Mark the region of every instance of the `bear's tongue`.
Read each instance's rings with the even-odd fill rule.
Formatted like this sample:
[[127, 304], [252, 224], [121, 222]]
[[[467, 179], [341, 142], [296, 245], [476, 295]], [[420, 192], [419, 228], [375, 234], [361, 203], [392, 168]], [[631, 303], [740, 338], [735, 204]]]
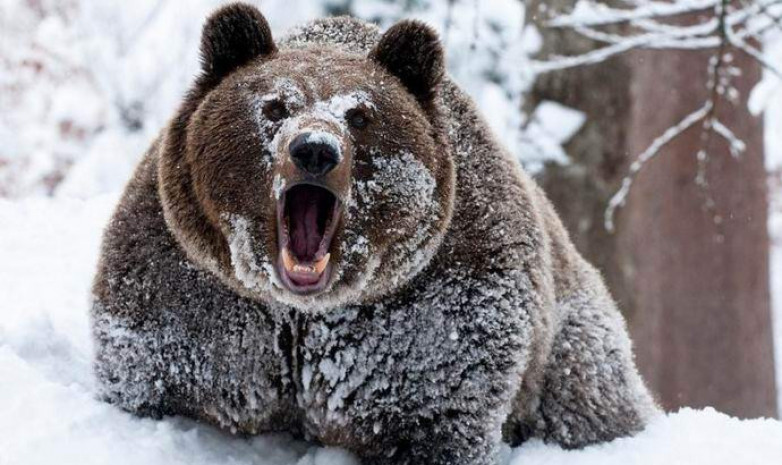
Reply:
[[286, 205], [289, 234], [289, 249], [299, 262], [312, 262], [316, 257], [325, 233], [326, 227], [334, 205], [334, 197], [329, 192], [322, 188], [310, 185], [301, 185], [291, 188], [286, 194]]

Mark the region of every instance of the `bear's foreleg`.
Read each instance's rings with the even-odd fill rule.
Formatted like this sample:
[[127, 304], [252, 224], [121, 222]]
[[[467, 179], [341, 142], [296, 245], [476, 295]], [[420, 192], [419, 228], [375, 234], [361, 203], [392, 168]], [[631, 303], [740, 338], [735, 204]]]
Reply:
[[366, 458], [362, 463], [376, 465], [497, 465], [501, 442], [500, 435], [493, 432], [486, 431], [484, 427], [475, 423], [482, 421], [477, 417], [469, 417], [465, 416], [461, 418], [449, 418], [442, 424], [420, 430], [415, 434], [417, 438], [410, 440], [402, 440], [383, 457]]
[[545, 373], [537, 416], [531, 423], [537, 425], [539, 436], [568, 448], [575, 448], [632, 434], [641, 430], [652, 416], [659, 411], [637, 371], [631, 351], [631, 344], [621, 315], [602, 285], [595, 288], [578, 292], [558, 304], [565, 318], [555, 338]]

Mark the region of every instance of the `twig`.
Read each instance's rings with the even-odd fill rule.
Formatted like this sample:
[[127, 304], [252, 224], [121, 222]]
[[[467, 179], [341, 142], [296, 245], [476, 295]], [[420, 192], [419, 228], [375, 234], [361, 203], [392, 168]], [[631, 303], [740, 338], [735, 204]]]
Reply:
[[605, 216], [604, 221], [606, 229], [610, 232], [614, 232], [614, 214], [616, 209], [625, 203], [627, 196], [636, 176], [647, 162], [653, 158], [670, 142], [684, 132], [703, 120], [712, 108], [711, 102], [706, 102], [706, 104], [697, 110], [689, 114], [675, 125], [669, 128], [661, 135], [654, 140], [638, 157], [631, 165], [627, 175], [623, 178], [621, 187], [612, 197], [605, 212]]

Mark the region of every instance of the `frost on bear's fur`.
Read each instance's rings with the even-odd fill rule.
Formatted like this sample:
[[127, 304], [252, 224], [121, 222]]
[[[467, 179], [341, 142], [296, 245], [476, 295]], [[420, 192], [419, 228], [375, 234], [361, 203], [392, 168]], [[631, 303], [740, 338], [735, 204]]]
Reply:
[[[107, 229], [94, 288], [93, 329], [97, 345], [95, 367], [105, 400], [142, 415], [188, 415], [244, 435], [283, 430], [353, 451], [369, 464], [492, 464], [502, 440], [517, 442], [536, 437], [574, 448], [639, 431], [658, 410], [635, 369], [624, 322], [597, 272], [579, 256], [543, 193], [496, 142], [470, 100], [442, 71], [442, 52], [435, 34], [418, 22], [402, 22], [382, 36], [374, 26], [344, 17], [303, 25], [275, 44], [263, 17], [253, 7], [234, 5], [219, 10], [206, 24], [202, 46], [203, 73], [173, 119], [139, 165]], [[276, 203], [299, 174], [285, 167], [289, 140], [303, 131], [340, 153], [334, 173], [344, 207], [333, 254], [333, 276], [327, 289], [315, 296], [293, 295], [279, 280], [275, 237]], [[359, 109], [368, 115], [369, 125], [359, 130], [345, 122]]]

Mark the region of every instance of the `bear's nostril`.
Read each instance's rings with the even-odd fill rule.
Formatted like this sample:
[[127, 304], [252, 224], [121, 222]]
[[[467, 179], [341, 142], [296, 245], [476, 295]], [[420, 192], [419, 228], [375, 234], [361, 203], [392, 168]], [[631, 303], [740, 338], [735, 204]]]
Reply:
[[339, 161], [339, 153], [333, 136], [325, 138], [323, 134], [315, 134], [307, 132], [299, 135], [293, 139], [289, 146], [289, 153], [295, 165], [300, 169], [313, 176], [323, 176], [335, 168]]

